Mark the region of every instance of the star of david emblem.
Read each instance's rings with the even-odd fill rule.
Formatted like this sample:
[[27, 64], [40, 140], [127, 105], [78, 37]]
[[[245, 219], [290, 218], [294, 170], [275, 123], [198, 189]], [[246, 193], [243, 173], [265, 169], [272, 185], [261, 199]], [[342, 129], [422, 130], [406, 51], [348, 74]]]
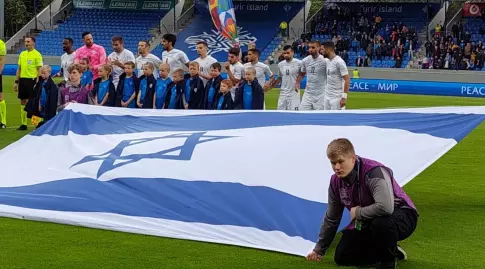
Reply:
[[[225, 136], [205, 135], [207, 132], [197, 132], [195, 133], [181, 133], [158, 137], [140, 138], [120, 141], [113, 149], [109, 150], [104, 153], [96, 155], [90, 155], [83, 158], [71, 166], [70, 169], [83, 164], [101, 160], [102, 162], [97, 174], [98, 179], [107, 172], [123, 166], [137, 162], [143, 159], [160, 159], [186, 161], [190, 161], [197, 145], [218, 140], [230, 138], [235, 136]], [[125, 156], [121, 156], [124, 150], [129, 147], [149, 142], [166, 139], [175, 139], [185, 138], [185, 142], [181, 145], [159, 151], [154, 153], [138, 154], [130, 154]], [[179, 151], [178, 155], [170, 154], [176, 152]]]

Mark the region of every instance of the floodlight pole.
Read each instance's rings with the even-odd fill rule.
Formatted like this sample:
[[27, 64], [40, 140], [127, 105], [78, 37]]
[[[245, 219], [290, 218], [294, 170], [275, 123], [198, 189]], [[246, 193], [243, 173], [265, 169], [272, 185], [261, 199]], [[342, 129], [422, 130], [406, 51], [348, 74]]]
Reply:
[[173, 0], [173, 23], [174, 23], [173, 27], [174, 31], [174, 35], [178, 34], [177, 33], [176, 17], [176, 8], [177, 0]]
[[34, 0], [34, 13], [35, 27], [36, 32], [38, 29], [37, 14], [37, 0]]
[[303, 10], [304, 14], [303, 12], [303, 34], [307, 35], [306, 34], [306, 6], [307, 0], [303, 0], [304, 5]]
[[0, 39], [4, 40], [5, 42], [5, 27], [4, 29], [5, 22], [4, 11], [5, 5], [5, 0], [0, 0]]

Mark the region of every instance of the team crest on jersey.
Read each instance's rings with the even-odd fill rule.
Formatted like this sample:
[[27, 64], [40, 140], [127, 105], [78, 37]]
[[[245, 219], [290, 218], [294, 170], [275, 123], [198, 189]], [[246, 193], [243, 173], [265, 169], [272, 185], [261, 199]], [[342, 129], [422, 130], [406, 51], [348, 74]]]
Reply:
[[[189, 49], [196, 51], [197, 42], [204, 40], [208, 45], [208, 54], [210, 55], [221, 52], [228, 52], [233, 46], [233, 42], [222, 36], [221, 33], [213, 29], [209, 33], [204, 31], [201, 35], [190, 36], [185, 39], [185, 43], [189, 45]], [[244, 27], [238, 27], [238, 33], [239, 43], [241, 47], [249, 45], [249, 43], [257, 41], [257, 38], [247, 31], [242, 29]]]

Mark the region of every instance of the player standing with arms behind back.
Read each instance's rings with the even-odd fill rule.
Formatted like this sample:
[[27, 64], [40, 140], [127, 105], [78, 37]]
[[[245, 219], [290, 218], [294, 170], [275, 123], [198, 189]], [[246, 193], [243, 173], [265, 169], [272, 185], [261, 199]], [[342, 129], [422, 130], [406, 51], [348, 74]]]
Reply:
[[281, 83], [281, 87], [278, 103], [277, 110], [298, 110], [300, 103], [300, 95], [299, 91], [296, 87], [296, 82], [300, 72], [302, 64], [302, 60], [294, 59], [294, 52], [292, 46], [287, 45], [282, 49], [284, 50], [283, 55], [285, 60], [278, 63], [278, 68], [279, 72], [278, 77], [272, 85], [271, 88], [273, 88]]
[[335, 44], [331, 41], [327, 41], [323, 43], [324, 51], [324, 56], [328, 58], [327, 75], [327, 85], [325, 90], [324, 105], [324, 110], [344, 110], [347, 103], [347, 95], [349, 91], [350, 85], [350, 79], [347, 67], [345, 62], [340, 56], [336, 55], [335, 50]]
[[299, 110], [319, 110], [324, 109], [323, 102], [327, 77], [327, 60], [319, 53], [320, 49], [320, 43], [317, 41], [311, 41], [309, 45], [309, 53], [311, 54], [302, 60], [302, 66], [300, 75], [296, 82], [296, 89], [300, 90], [300, 83], [304, 76], [307, 75], [307, 83]]

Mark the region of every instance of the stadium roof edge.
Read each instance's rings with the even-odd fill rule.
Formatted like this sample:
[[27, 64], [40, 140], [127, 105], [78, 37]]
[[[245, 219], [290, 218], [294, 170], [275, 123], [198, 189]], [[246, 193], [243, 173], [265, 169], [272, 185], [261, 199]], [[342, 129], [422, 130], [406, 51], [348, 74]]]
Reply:
[[445, 2], [445, 0], [327, 0], [326, 3], [378, 3], [399, 4], [408, 4], [419, 3], [423, 4], [424, 3], [428, 4], [441, 3]]
[[305, 2], [308, 0], [233, 0], [233, 2], [283, 2], [287, 3], [287, 2], [291, 3], [296, 2]]

